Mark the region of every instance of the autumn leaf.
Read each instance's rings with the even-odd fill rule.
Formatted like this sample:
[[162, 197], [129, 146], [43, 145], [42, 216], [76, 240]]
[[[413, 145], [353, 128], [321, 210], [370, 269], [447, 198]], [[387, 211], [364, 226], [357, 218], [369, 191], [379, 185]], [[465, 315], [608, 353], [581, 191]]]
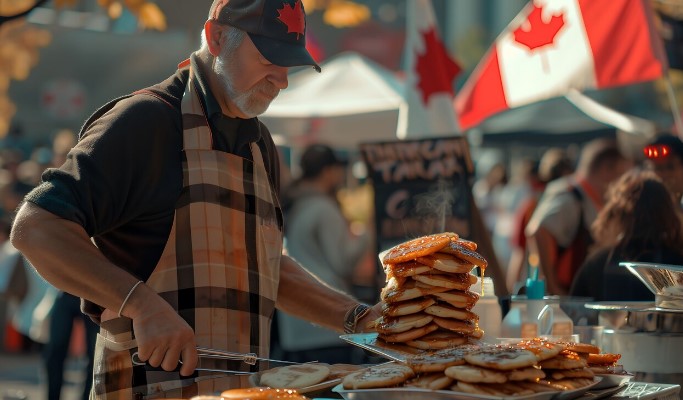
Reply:
[[296, 0], [295, 4], [293, 7], [287, 3], [283, 3], [283, 8], [278, 10], [278, 19], [284, 23], [287, 27], [287, 33], [297, 33], [297, 41], [300, 35], [304, 35], [305, 31], [305, 18], [302, 6], [301, 5], [301, 0]]
[[165, 30], [167, 26], [165, 17], [163, 13], [156, 4], [152, 3], [144, 3], [138, 8], [137, 13], [141, 26], [145, 29], [155, 29], [161, 31]]
[[542, 15], [543, 7], [534, 5], [532, 11], [527, 18], [528, 24], [527, 29], [521, 25], [513, 32], [515, 41], [527, 47], [532, 50], [548, 45], [553, 44], [555, 37], [564, 25], [564, 14], [557, 15], [553, 15], [548, 22], [543, 21]]
[[326, 24], [339, 28], [346, 28], [356, 26], [370, 18], [371, 14], [370, 10], [367, 6], [348, 1], [341, 0], [339, 1], [333, 1], [326, 9], [323, 16], [323, 19]]
[[422, 33], [425, 46], [425, 52], [417, 55], [416, 68], [418, 79], [418, 86], [422, 95], [423, 104], [427, 106], [432, 95], [438, 93], [449, 93], [453, 96], [453, 90], [452, 83], [455, 77], [461, 72], [461, 68], [456, 62], [451, 59], [442, 43], [437, 36], [435, 29], [432, 27], [427, 31]]

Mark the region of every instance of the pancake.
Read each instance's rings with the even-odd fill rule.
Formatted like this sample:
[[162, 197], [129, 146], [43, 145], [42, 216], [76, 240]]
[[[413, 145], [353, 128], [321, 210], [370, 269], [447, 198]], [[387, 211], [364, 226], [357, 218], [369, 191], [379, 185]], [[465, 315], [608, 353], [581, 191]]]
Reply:
[[400, 302], [388, 303], [383, 303], [382, 308], [382, 314], [386, 316], [395, 317], [403, 316], [418, 313], [435, 304], [437, 301], [431, 298], [423, 297], [417, 299]]
[[452, 290], [448, 291], [437, 293], [432, 294], [433, 297], [445, 302], [457, 308], [470, 309], [475, 305], [479, 298], [478, 294], [470, 291], [464, 290]]
[[499, 370], [510, 370], [532, 366], [537, 363], [537, 358], [533, 352], [516, 347], [510, 346], [489, 346], [468, 354], [464, 357], [468, 363], [479, 366]]
[[547, 372], [548, 376], [554, 380], [570, 379], [577, 378], [586, 378], [591, 379], [595, 376], [594, 372], [587, 368], [581, 368], [579, 369], [557, 370], [548, 370]]
[[477, 333], [477, 327], [473, 324], [466, 322], [458, 320], [438, 317], [433, 317], [433, 321], [440, 327], [450, 331], [469, 336]]
[[335, 364], [329, 365], [330, 374], [326, 379], [331, 380], [342, 378], [347, 375], [351, 373], [355, 372], [363, 368], [363, 367], [359, 365], [349, 364], [345, 364], [341, 363], [339, 364]]
[[387, 303], [391, 303], [415, 299], [436, 293], [444, 292], [449, 290], [448, 288], [438, 287], [423, 284], [419, 285], [412, 278], [407, 280], [404, 284], [400, 284], [395, 278], [391, 278], [381, 292], [381, 299]]
[[436, 253], [431, 255], [417, 258], [416, 261], [422, 265], [431, 267], [436, 270], [448, 273], [469, 273], [476, 265], [467, 262], [456, 257], [456, 256], [444, 253]]
[[587, 360], [588, 364], [592, 366], [595, 365], [615, 365], [620, 358], [622, 358], [620, 354], [603, 353], [601, 354], [589, 354]]
[[343, 379], [342, 384], [345, 389], [365, 389], [389, 387], [398, 385], [413, 377], [416, 374], [407, 366], [395, 363], [390, 363], [371, 367], [348, 375]]
[[434, 275], [424, 274], [414, 276], [413, 279], [418, 282], [435, 287], [442, 288], [446, 288], [445, 292], [450, 289], [466, 290], [475, 283], [477, 282], [477, 277], [470, 274], [460, 274]]
[[403, 386], [406, 387], [412, 387], [424, 389], [435, 390], [441, 390], [445, 389], [449, 387], [453, 384], [453, 380], [442, 373], [428, 373], [424, 374], [421, 374], [405, 382]]
[[530, 351], [534, 353], [539, 361], [540, 361], [552, 358], [556, 356], [565, 349], [564, 345], [552, 342], [538, 338], [533, 338], [535, 339], [524, 340], [516, 344], [516, 346]]
[[376, 320], [375, 328], [379, 334], [395, 334], [404, 332], [427, 325], [433, 320], [433, 316], [422, 313], [415, 314], [403, 316], [395, 318], [390, 318], [383, 316]]
[[424, 309], [425, 313], [438, 317], [456, 319], [462, 321], [471, 322], [475, 322], [479, 321], [479, 316], [476, 314], [467, 310], [453, 307], [446, 303], [438, 303], [427, 307]]
[[535, 381], [546, 377], [546, 373], [539, 368], [533, 367], [527, 367], [525, 368], [515, 369], [507, 372], [507, 376], [509, 381], [521, 381], [530, 380]]
[[315, 385], [325, 380], [331, 372], [327, 365], [310, 363], [312, 364], [287, 365], [283, 367], [275, 368], [268, 370], [261, 374], [259, 384], [265, 386], [272, 388], [286, 388], [295, 389]]
[[404, 343], [411, 347], [426, 350], [434, 350], [450, 348], [468, 343], [467, 337], [447, 330], [440, 329], [421, 337]]
[[404, 332], [386, 335], [384, 334], [380, 334], [379, 337], [387, 342], [394, 343], [402, 343], [413, 340], [417, 339], [438, 329], [438, 326], [435, 324], [430, 324], [424, 326], [418, 327]]
[[397, 264], [388, 264], [384, 266], [384, 270], [388, 278], [394, 277], [405, 278], [424, 273], [430, 272], [433, 268], [427, 265], [422, 264], [415, 261], [406, 262]]
[[564, 370], [584, 368], [587, 367], [588, 364], [585, 359], [579, 357], [577, 353], [568, 353], [565, 351], [552, 358], [538, 362], [542, 369], [559, 369]]
[[434, 352], [430, 352], [413, 355], [409, 355], [406, 359], [406, 364], [412, 368], [417, 373], [443, 371], [450, 366], [463, 365], [465, 362], [464, 356], [470, 352], [477, 350], [480, 346], [472, 345], [464, 345], [457, 347], [439, 350]]
[[462, 244], [455, 241], [451, 241], [447, 246], [439, 250], [440, 252], [450, 254], [455, 256], [467, 262], [483, 268], [484, 269], [487, 267], [488, 263], [485, 258], [475, 251], [470, 249], [466, 247]]
[[458, 235], [454, 233], [440, 233], [416, 238], [393, 247], [386, 252], [382, 260], [382, 264], [395, 264], [408, 261], [434, 253], [449, 245], [450, 241], [458, 239]]
[[589, 353], [587, 354], [594, 353], [600, 353], [600, 348], [594, 345], [585, 343], [562, 342], [558, 342], [558, 344], [564, 346], [566, 350], [572, 351], [576, 353], [584, 354]]
[[449, 367], [443, 372], [448, 376], [459, 382], [478, 383], [503, 383], [507, 381], [507, 375], [503, 372], [471, 365], [458, 365], [456, 366]]
[[468, 249], [472, 251], [477, 251], [478, 247], [477, 243], [475, 242], [460, 238], [459, 238], [453, 242]]

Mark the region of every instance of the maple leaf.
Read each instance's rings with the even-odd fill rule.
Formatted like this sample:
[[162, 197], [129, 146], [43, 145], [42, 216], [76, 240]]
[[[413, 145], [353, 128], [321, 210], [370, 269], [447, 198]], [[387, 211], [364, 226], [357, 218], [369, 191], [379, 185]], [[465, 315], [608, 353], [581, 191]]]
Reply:
[[305, 31], [305, 18], [302, 6], [301, 5], [301, 0], [296, 0], [294, 6], [292, 6], [287, 3], [283, 3], [283, 8], [278, 10], [278, 19], [284, 23], [287, 27], [287, 33], [297, 33], [297, 41], [300, 35], [304, 35]]
[[527, 47], [532, 50], [548, 45], [553, 44], [555, 37], [564, 25], [564, 14], [553, 15], [548, 23], [544, 22], [542, 17], [543, 7], [534, 4], [532, 12], [528, 15], [527, 19], [529, 27], [525, 30], [521, 25], [513, 32], [515, 41]]
[[421, 92], [423, 104], [427, 106], [432, 95], [438, 93], [449, 93], [453, 95], [452, 81], [461, 71], [461, 67], [454, 61], [450, 57], [447, 53], [444, 46], [437, 36], [435, 29], [432, 27], [427, 31], [422, 33], [425, 46], [425, 52], [418, 55], [416, 63], [416, 70], [418, 77], [418, 86]]

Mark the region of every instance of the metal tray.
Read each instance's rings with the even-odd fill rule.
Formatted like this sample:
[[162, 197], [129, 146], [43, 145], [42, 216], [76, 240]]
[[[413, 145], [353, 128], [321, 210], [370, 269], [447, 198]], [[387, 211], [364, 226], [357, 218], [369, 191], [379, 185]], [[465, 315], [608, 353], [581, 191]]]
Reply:
[[609, 388], [618, 387], [623, 385], [630, 381], [635, 375], [628, 373], [621, 374], [595, 374], [603, 379], [593, 387], [592, 390], [599, 390]]
[[402, 387], [392, 388], [349, 390], [344, 389], [342, 384], [335, 386], [332, 391], [339, 394], [346, 400], [414, 400], [418, 399], [441, 400], [569, 400], [578, 398], [585, 393], [596, 384], [600, 382], [601, 378], [595, 377], [593, 384], [577, 389], [569, 391], [545, 392], [532, 395], [516, 396], [505, 396], [507, 397], [479, 395], [446, 390], [434, 390]]

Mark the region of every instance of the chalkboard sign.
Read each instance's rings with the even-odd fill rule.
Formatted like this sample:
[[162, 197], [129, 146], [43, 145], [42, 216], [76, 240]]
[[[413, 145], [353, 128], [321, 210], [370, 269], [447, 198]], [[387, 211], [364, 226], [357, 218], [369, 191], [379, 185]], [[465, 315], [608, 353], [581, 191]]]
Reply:
[[471, 226], [471, 180], [473, 168], [467, 141], [462, 137], [449, 137], [360, 144], [360, 150], [374, 188], [375, 221], [378, 253], [408, 239], [429, 234], [447, 231], [455, 232], [465, 238], [469, 238], [472, 232]]

